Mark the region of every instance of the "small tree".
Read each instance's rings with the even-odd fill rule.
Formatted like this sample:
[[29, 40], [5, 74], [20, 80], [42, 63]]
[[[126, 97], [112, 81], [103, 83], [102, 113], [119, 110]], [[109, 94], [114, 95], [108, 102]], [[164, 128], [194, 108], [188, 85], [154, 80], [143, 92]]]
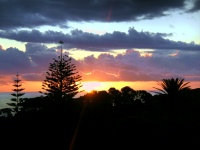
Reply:
[[[62, 56], [62, 44], [61, 47], [61, 56], [58, 56], [58, 59], [53, 58], [53, 63], [50, 63], [50, 65], [48, 70], [46, 73], [46, 78], [43, 83], [43, 88], [41, 88], [47, 92], [41, 92], [53, 100], [58, 102], [61, 101], [66, 101], [71, 99], [77, 94], [80, 92], [79, 89], [81, 86], [80, 82], [79, 82], [81, 79], [81, 77], [76, 70], [76, 68], [74, 64], [72, 64], [71, 59], [66, 55]], [[60, 44], [64, 43], [61, 40]]]
[[19, 76], [17, 72], [16, 79], [14, 81], [14, 85], [13, 85], [15, 88], [11, 90], [15, 92], [14, 93], [10, 94], [16, 98], [13, 98], [10, 100], [14, 102], [12, 103], [6, 103], [9, 105], [13, 107], [12, 110], [13, 112], [18, 113], [20, 110], [20, 104], [21, 104], [23, 99], [21, 98], [19, 98], [25, 94], [26, 93], [20, 93], [25, 89], [23, 88], [19, 88], [23, 85], [19, 83], [22, 81], [19, 79]]

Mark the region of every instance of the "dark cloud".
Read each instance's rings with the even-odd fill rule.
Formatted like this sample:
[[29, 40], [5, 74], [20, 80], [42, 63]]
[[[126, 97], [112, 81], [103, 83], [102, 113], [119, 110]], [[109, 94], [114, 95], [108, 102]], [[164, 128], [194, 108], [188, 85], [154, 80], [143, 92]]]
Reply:
[[39, 30], [33, 30], [29, 31], [25, 30], [21, 30], [19, 31], [4, 31], [0, 32], [0, 37], [11, 39], [17, 40], [18, 41], [27, 42], [44, 43], [58, 43], [58, 39], [62, 39], [66, 38], [65, 35], [61, 32], [50, 31], [46, 31], [45, 33], [40, 32]]
[[26, 51], [25, 52], [20, 50], [16, 48], [12, 48], [12, 47], [5, 50], [3, 50], [0, 46], [0, 74], [8, 75], [11, 74], [16, 74], [17, 72], [20, 74], [25, 74], [27, 73], [32, 75], [32, 73], [40, 73], [45, 70], [47, 70], [50, 62], [52, 62], [53, 58], [55, 58], [57, 57], [57, 53], [55, 49], [53, 48], [48, 49], [45, 45], [36, 43], [28, 43], [24, 46], [26, 47]]
[[43, 33], [37, 30], [27, 31], [25, 30], [17, 32], [12, 31], [8, 32], [0, 32], [0, 37], [12, 39], [23, 42], [27, 42], [50, 43], [58, 43], [58, 39], [62, 39], [64, 42], [64, 47], [68, 49], [71, 48], [75, 48], [88, 50], [93, 51], [108, 51], [112, 49], [122, 49], [137, 48], [164, 49], [169, 49], [192, 50], [200, 50], [200, 45], [195, 44], [194, 42], [188, 43], [178, 41], [178, 42], [166, 39], [167, 36], [173, 36], [173, 34], [171, 33], [160, 33], [142, 32], [144, 31], [139, 32], [134, 29], [135, 28], [130, 28], [127, 33], [116, 31], [112, 33], [106, 33], [102, 35], [84, 32], [80, 30], [72, 30], [70, 34], [65, 34], [61, 32], [49, 31], [47, 31]]
[[47, 70], [47, 69], [49, 65], [49, 63], [51, 63], [53, 59], [53, 58], [57, 58], [57, 54], [55, 49], [52, 48], [48, 49], [44, 44], [36, 43], [28, 43], [25, 45], [26, 49], [25, 53], [28, 55], [33, 67], [35, 67], [34, 72], [40, 72], [46, 70]]
[[38, 52], [43, 52], [48, 49], [47, 48], [45, 45], [33, 43], [28, 43], [25, 45], [26, 49], [26, 53], [30, 55], [33, 54], [38, 53], [36, 52], [40, 53]]
[[[11, 0], [13, 1], [5, 0], [0, 0], [0, 11], [1, 9], [0, 18], [0, 29], [7, 29], [28, 28], [32, 28], [37, 26], [48, 25], [55, 26], [59, 25], [64, 27], [64, 23], [68, 21], [103, 21], [101, 22], [109, 21], [113, 22], [128, 21], [143, 19], [150, 19], [158, 17], [165, 16], [165, 12], [169, 10], [176, 9], [184, 9], [184, 0], [154, 0], [150, 1], [144, 0], [89, 0], [85, 1], [81, 0], [23, 0]], [[192, 10], [193, 12], [199, 10], [199, 0], [194, 4], [196, 4]]]
[[187, 11], [190, 12], [195, 12], [200, 10], [200, 0], [194, 0], [192, 2], [194, 1], [194, 3], [193, 7], [189, 10]]
[[16, 74], [17, 72], [22, 73], [29, 71], [30, 71], [31, 65], [30, 61], [27, 55], [23, 52], [15, 48], [12, 48], [12, 47], [5, 50], [1, 50], [0, 48], [0, 73], [3, 74], [12, 74], [12, 73]]

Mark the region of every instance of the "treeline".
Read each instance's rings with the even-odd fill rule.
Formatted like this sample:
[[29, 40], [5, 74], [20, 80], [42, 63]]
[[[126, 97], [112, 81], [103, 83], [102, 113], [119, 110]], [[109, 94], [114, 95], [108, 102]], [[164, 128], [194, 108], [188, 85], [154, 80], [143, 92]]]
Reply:
[[152, 95], [144, 90], [136, 91], [127, 86], [119, 90], [111, 87], [108, 91], [93, 91], [78, 98], [75, 98], [69, 101], [54, 101], [46, 96], [24, 99], [20, 106], [20, 111], [14, 116], [0, 117], [1, 133], [1, 139], [3, 146], [5, 143], [7, 147], [25, 149], [28, 147], [43, 149], [53, 148], [54, 149], [67, 149], [71, 150], [90, 149], [114, 149], [118, 148], [125, 149], [132, 149], [137, 146], [144, 147], [159, 147], [160, 143], [166, 147], [177, 146], [182, 147], [189, 144], [191, 147], [199, 145], [200, 135], [199, 129], [200, 107], [200, 89], [192, 89], [180, 92], [173, 97], [169, 94], [162, 94]]

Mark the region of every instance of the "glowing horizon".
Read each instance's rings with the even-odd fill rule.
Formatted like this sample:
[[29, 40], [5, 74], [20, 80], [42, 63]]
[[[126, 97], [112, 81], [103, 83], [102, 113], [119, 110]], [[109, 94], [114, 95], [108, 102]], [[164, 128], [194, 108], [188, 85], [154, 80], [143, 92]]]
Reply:
[[[60, 55], [60, 50], [59, 40], [63, 41], [62, 49], [65, 54], [72, 58], [72, 63], [75, 65], [79, 75], [82, 76], [83, 89], [88, 92], [95, 90], [108, 90], [111, 86], [119, 90], [126, 85], [136, 90], [153, 90], [159, 80], [179, 77], [185, 79], [185, 82], [190, 82], [191, 88], [200, 88], [200, 70], [198, 64], [200, 64], [200, 30], [199, 26], [200, 18], [200, 9], [198, 0], [171, 1], [163, 1], [159, 0], [159, 5], [157, 5], [158, 1], [151, 1], [151, 5], [146, 1], [139, 1], [136, 3], [133, 1], [102, 1], [87, 3], [87, 7], [79, 0], [75, 3], [70, 1], [61, 1], [58, 3], [50, 3], [46, 0], [42, 6], [40, 1], [30, 0], [33, 5], [31, 11], [27, 10], [30, 4], [23, 1], [0, 1], [0, 4], [5, 8], [1, 10], [0, 43], [0, 92], [12, 91], [13, 78], [18, 71], [25, 92], [34, 91], [41, 91], [42, 87], [42, 82], [45, 77], [45, 73], [48, 69], [49, 64]], [[10, 18], [10, 10], [14, 12]], [[55, 13], [51, 13], [53, 8]], [[18, 23], [23, 21], [23, 25]], [[66, 7], [59, 7], [62, 5]], [[29, 21], [24, 20], [29, 19]]]
[[[80, 90], [84, 90], [87, 94], [88, 93], [94, 90], [99, 91], [103, 90], [107, 91], [112, 87], [116, 88], [117, 90], [121, 90], [122, 87], [128, 86], [135, 90], [156, 91], [155, 90], [153, 87], [160, 87], [157, 85], [157, 81], [145, 81], [127, 82], [103, 82], [95, 81], [92, 81], [88, 82], [81, 82], [82, 86], [83, 85], [80, 89]], [[36, 92], [43, 91], [42, 88], [42, 82], [36, 81], [24, 81], [20, 84], [22, 84], [21, 88], [24, 88], [23, 92]], [[9, 84], [5, 85], [1, 85], [0, 93], [1, 92], [13, 92], [12, 89], [14, 89], [13, 84]], [[200, 82], [188, 81], [186, 81], [191, 83], [187, 84], [193, 89], [198, 88], [200, 88]]]

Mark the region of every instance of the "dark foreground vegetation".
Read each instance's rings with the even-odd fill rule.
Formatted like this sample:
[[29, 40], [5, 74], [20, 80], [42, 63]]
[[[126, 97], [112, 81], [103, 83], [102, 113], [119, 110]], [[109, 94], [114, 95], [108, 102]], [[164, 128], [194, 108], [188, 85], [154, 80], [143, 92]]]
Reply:
[[191, 149], [198, 149], [200, 144], [200, 89], [193, 89], [182, 92], [173, 97], [168, 94], [160, 94], [152, 96], [151, 94], [145, 91], [135, 91], [128, 87], [124, 87], [120, 91], [114, 88], [110, 88], [109, 91], [94, 91], [76, 99], [65, 101], [52, 101], [46, 97], [38, 97], [26, 99], [22, 103], [20, 111], [13, 116], [0, 117], [0, 147], [4, 147], [4, 149], [24, 149], [28, 150], [33, 149], [37, 150], [41, 149], [45, 150], [49, 149], [62, 150], [110, 150], [119, 149], [124, 150], [144, 148], [169, 149], [181, 149], [187, 146]]

